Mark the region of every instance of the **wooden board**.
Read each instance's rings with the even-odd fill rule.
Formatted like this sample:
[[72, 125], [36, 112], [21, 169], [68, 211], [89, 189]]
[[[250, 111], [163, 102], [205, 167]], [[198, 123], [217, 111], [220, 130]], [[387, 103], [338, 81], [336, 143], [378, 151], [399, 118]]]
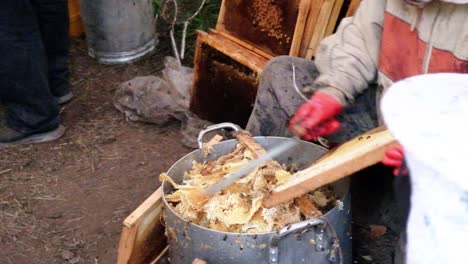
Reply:
[[311, 0], [311, 3], [304, 31], [303, 37], [301, 41], [301, 45], [299, 53], [299, 57], [305, 57], [311, 41], [318, 19], [320, 12], [320, 8], [323, 2], [323, 0]]
[[324, 0], [320, 8], [320, 12], [314, 29], [312, 37], [307, 50], [305, 58], [308, 59], [312, 59], [320, 42], [324, 38], [328, 24], [329, 24], [329, 19], [332, 13], [336, 0]]
[[230, 39], [239, 44], [246, 47], [253, 46], [261, 50], [260, 54], [268, 59], [281, 55], [285, 55], [298, 56], [299, 47], [302, 40], [301, 32], [304, 32], [306, 18], [310, 4], [310, 0], [285, 0], [281, 1], [269, 0], [223, 0], [217, 22], [216, 30], [228, 34]]
[[336, 0], [333, 7], [326, 30], [325, 29], [325, 33], [324, 37], [328, 36], [334, 33], [334, 31], [338, 22], [340, 11], [341, 11], [343, 6], [344, 0]]
[[161, 221], [163, 207], [162, 194], [162, 186], [149, 197], [131, 214], [124, 220], [119, 244], [117, 264], [145, 264], [150, 263], [162, 253], [166, 246], [166, 238], [164, 234], [165, 229]]
[[210, 30], [207, 32], [198, 32], [194, 62], [194, 73], [191, 97], [190, 110], [202, 118], [214, 123], [227, 122], [235, 123], [241, 126], [245, 126], [252, 110], [257, 91], [260, 75], [269, 60], [253, 51], [230, 40], [215, 30]]
[[386, 149], [390, 146], [396, 143], [396, 141], [389, 131], [382, 128], [378, 128], [349, 141], [332, 150], [308, 168], [297, 173], [287, 182], [283, 185], [278, 187], [269, 195], [264, 199], [264, 205], [268, 208], [287, 201], [350, 175], [365, 168], [378, 163], [383, 159]]
[[307, 23], [307, 21], [311, 7], [312, 1], [308, 0], [302, 0], [300, 3], [299, 9], [299, 13], [295, 28], [294, 35], [289, 54], [291, 56], [299, 56], [301, 47], [302, 40], [304, 35]]

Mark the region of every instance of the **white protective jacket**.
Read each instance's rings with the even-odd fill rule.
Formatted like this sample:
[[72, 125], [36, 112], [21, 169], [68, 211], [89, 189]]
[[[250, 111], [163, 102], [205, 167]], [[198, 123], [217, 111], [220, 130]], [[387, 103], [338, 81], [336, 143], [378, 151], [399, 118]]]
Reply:
[[402, 0], [363, 0], [354, 16], [343, 19], [336, 33], [324, 39], [321, 43], [316, 55], [316, 64], [320, 72], [316, 84], [322, 87], [322, 91], [332, 95], [344, 105], [352, 103], [354, 97], [368, 87], [370, 83], [378, 82], [380, 94], [394, 82], [410, 76], [427, 73], [444, 72], [455, 72], [468, 73], [468, 4], [457, 4], [438, 1], [433, 1], [421, 8], [407, 4]]

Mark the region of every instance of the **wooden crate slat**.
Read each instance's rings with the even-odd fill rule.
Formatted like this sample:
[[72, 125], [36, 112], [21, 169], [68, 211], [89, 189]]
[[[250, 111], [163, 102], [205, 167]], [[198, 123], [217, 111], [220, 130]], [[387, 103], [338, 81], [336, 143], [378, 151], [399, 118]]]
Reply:
[[149, 197], [131, 214], [124, 220], [119, 244], [117, 264], [145, 264], [149, 263], [161, 253], [167, 245], [165, 234], [164, 236], [165, 229], [160, 220], [161, 220], [163, 208], [162, 193], [162, 186]]

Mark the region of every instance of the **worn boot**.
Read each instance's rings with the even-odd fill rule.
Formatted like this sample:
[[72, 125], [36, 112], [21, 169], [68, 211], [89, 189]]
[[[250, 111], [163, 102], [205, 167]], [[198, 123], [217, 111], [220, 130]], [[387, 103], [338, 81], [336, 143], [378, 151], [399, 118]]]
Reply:
[[63, 136], [65, 132], [65, 127], [60, 125], [57, 127], [48, 131], [44, 131], [31, 133], [25, 133], [19, 132], [9, 127], [6, 123], [4, 119], [0, 121], [0, 147], [20, 144], [24, 144], [45, 142], [52, 141], [57, 139]]

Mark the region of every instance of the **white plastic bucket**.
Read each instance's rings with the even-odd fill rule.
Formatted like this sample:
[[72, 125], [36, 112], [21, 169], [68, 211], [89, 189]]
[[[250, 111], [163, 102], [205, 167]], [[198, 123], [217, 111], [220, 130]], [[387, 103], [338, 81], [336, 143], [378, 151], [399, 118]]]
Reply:
[[389, 129], [405, 149], [405, 155], [411, 175], [412, 192], [411, 201], [411, 209], [407, 227], [408, 240], [407, 245], [407, 264], [451, 263], [449, 264], [468, 263], [468, 78], [468, 74], [447, 74], [422, 75], [406, 79], [394, 84], [383, 97], [381, 108], [386, 123]]

